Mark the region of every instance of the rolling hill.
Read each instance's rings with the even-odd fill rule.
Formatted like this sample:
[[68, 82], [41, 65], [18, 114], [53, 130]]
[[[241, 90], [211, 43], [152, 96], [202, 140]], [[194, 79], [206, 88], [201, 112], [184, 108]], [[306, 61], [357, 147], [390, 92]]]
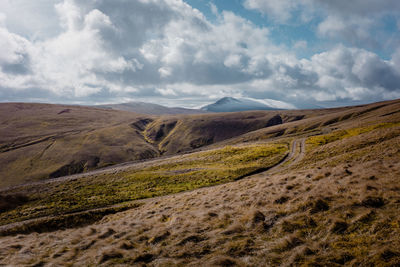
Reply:
[[0, 127], [1, 131], [0, 142], [0, 164], [1, 186], [5, 186], [76, 173], [127, 161], [154, 157], [158, 155], [158, 151], [144, 140], [139, 130], [130, 125], [144, 118], [135, 113], [74, 106], [69, 106], [42, 104], [11, 103], [9, 104], [0, 104]]
[[[9, 134], [2, 138], [15, 147], [26, 143], [34, 129], [40, 129], [45, 135], [66, 133], [73, 126], [85, 132], [90, 114], [99, 112], [103, 119], [92, 118], [92, 124], [111, 135], [116, 132], [108, 127], [129, 127], [138, 131], [138, 135], [132, 135], [152, 149], [155, 156], [162, 154], [168, 155], [139, 162], [126, 163], [77, 175], [25, 184], [2, 190], [0, 196], [0, 265], [66, 265], [72, 262], [77, 265], [166, 266], [398, 266], [400, 262], [400, 144], [400, 100], [395, 100], [359, 106], [320, 110], [262, 111], [192, 115], [144, 117], [133, 113], [92, 109], [70, 111], [77, 125], [55, 120], [54, 112], [58, 113], [70, 107], [32, 105], [15, 113], [18, 118], [3, 119]], [[33, 109], [38, 109], [37, 113], [60, 127], [41, 128], [35, 123]], [[213, 140], [194, 147], [202, 130], [205, 137]], [[11, 129], [15, 130], [21, 137], [12, 143]], [[27, 118], [19, 123], [20, 114], [26, 114]], [[191, 153], [177, 154], [179, 150]]]
[[9, 186], [84, 172], [125, 162], [154, 158], [163, 155], [171, 155], [185, 152], [255, 130], [292, 120], [303, 118], [302, 116], [263, 112], [222, 114], [174, 115], [157, 116], [147, 115], [124, 111], [88, 107], [42, 104], [14, 103], [0, 104], [0, 174], [2, 178], [0, 182], [0, 187]]

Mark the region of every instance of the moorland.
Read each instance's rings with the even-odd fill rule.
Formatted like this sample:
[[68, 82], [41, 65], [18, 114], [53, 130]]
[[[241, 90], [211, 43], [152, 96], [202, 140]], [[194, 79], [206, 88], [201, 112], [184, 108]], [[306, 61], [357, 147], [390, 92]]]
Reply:
[[253, 111], [222, 113], [168, 115], [152, 115], [88, 107], [42, 104], [12, 103], [0, 104], [0, 264], [8, 265], [55, 266], [65, 265], [78, 266], [109, 265], [132, 266], [282, 266], [398, 266], [400, 260], [400, 100], [331, 109]]

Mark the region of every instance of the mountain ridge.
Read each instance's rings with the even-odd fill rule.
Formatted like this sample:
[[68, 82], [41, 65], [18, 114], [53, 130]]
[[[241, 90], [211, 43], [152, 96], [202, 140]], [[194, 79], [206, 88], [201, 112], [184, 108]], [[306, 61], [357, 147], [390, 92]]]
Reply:
[[168, 107], [161, 105], [152, 103], [137, 101], [128, 102], [117, 104], [104, 104], [92, 106], [98, 108], [125, 111], [133, 112], [142, 114], [153, 115], [168, 115], [189, 114], [201, 114], [207, 112], [197, 109], [193, 109], [178, 107]]

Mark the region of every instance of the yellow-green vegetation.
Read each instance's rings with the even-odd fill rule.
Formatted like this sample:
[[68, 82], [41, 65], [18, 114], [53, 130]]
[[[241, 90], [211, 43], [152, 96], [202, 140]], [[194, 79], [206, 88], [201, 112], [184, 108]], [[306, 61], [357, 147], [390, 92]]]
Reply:
[[338, 130], [326, 135], [313, 136], [307, 139], [307, 145], [308, 145], [313, 148], [313, 147], [317, 147], [323, 145], [339, 140], [359, 135], [365, 133], [373, 131], [373, 130], [393, 127], [398, 126], [400, 125], [400, 122], [396, 122], [394, 123], [381, 123], [373, 125], [366, 127], [353, 128], [344, 130]]
[[261, 145], [252, 145], [236, 147], [230, 146], [206, 152], [200, 152], [189, 155], [178, 157], [174, 160], [169, 159], [158, 164], [140, 168], [132, 169], [110, 174], [110, 173], [61, 182], [56, 182], [43, 185], [36, 185], [26, 186], [22, 191], [18, 188], [18, 192], [27, 195], [29, 201], [14, 209], [0, 214], [0, 224], [3, 224], [51, 215], [59, 215], [118, 204], [134, 200], [164, 195], [233, 181], [258, 172], [263, 171], [283, 160], [288, 150], [288, 144], [265, 144]]

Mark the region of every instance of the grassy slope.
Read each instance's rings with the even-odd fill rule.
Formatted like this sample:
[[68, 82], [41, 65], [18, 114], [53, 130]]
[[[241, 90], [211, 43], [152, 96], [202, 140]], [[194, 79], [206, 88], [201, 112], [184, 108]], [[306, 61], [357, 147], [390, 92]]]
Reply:
[[0, 187], [8, 186], [30, 181], [65, 175], [84, 171], [126, 161], [145, 158], [150, 158], [158, 155], [158, 150], [144, 140], [141, 131], [130, 125], [144, 117], [133, 113], [73, 106], [38, 104], [0, 104]]
[[[49, 233], [2, 238], [1, 263], [28, 264], [65, 264], [72, 261], [81, 264], [113, 264], [140, 265], [146, 263], [151, 266], [189, 265], [240, 266], [278, 265], [315, 266], [362, 265], [397, 266], [400, 262], [400, 200], [399, 195], [400, 159], [400, 115], [399, 100], [389, 103], [370, 106], [338, 111], [323, 118], [313, 118], [256, 131], [227, 141], [226, 143], [239, 143], [264, 140], [285, 140], [294, 136], [321, 135], [307, 139], [307, 152], [304, 159], [283, 173], [272, 176], [260, 175], [232, 183], [144, 201], [136, 208], [104, 218], [100, 223], [85, 227]], [[285, 132], [279, 138], [272, 133], [284, 128]]]
[[219, 114], [169, 116], [155, 117], [120, 111], [98, 109], [87, 107], [39, 104], [15, 103], [0, 104], [0, 188], [17, 184], [82, 172], [128, 161], [157, 157], [162, 153], [171, 155], [183, 151], [187, 151], [233, 137], [254, 130], [267, 127], [277, 123], [304, 118], [310, 116], [315, 116], [315, 112], [309, 111], [293, 111], [271, 112], [267, 111]]

